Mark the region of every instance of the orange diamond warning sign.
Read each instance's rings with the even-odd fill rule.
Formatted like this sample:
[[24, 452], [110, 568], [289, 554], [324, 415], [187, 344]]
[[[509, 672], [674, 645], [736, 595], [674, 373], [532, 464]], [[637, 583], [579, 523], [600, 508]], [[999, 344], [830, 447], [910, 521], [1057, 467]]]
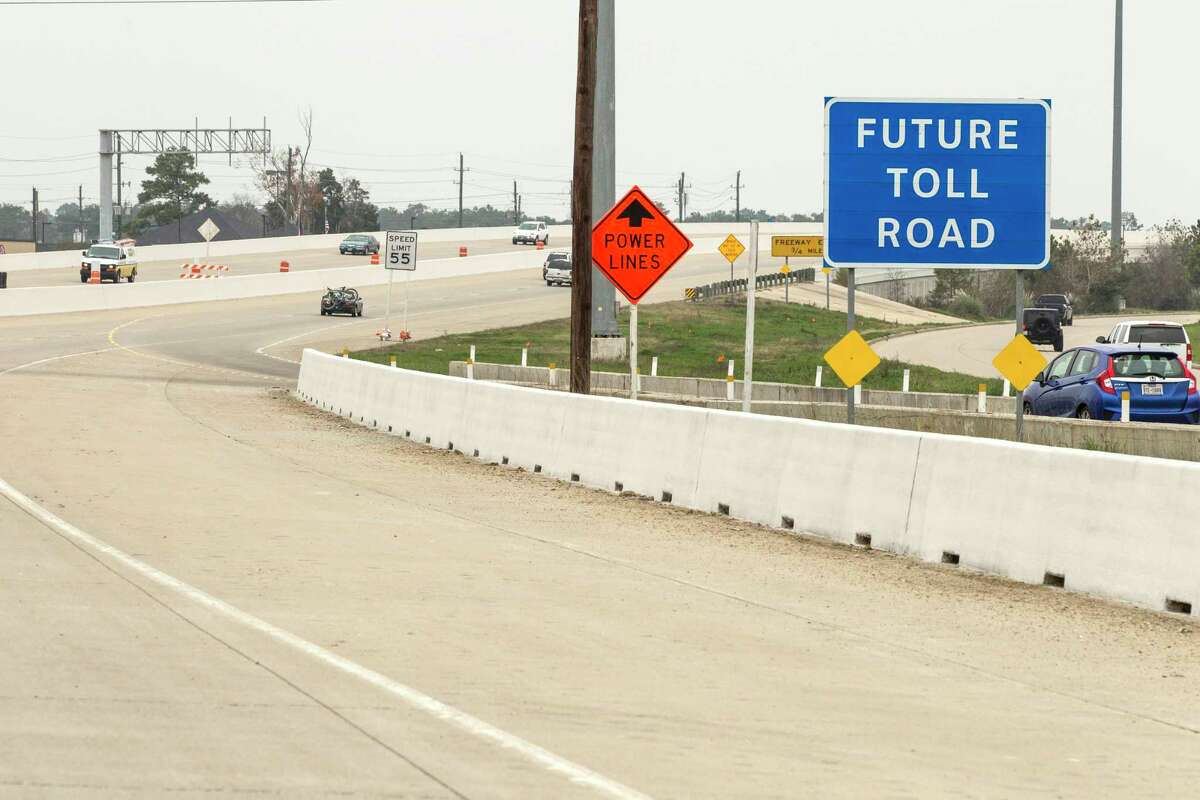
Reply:
[[592, 259], [595, 265], [631, 303], [636, 304], [691, 247], [692, 243], [638, 187], [634, 186], [593, 228], [591, 239]]

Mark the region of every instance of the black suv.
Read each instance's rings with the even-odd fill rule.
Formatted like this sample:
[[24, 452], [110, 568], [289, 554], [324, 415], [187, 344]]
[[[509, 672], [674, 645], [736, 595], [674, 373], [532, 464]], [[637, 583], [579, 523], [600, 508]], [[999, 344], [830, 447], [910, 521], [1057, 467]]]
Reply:
[[1054, 351], [1059, 352], [1063, 351], [1063, 332], [1061, 322], [1060, 313], [1057, 308], [1039, 308], [1024, 309], [1023, 323], [1025, 336], [1034, 344], [1048, 344], [1053, 346]]
[[1054, 308], [1060, 310], [1060, 319], [1063, 326], [1069, 326], [1073, 325], [1073, 310], [1069, 298], [1064, 294], [1044, 294], [1038, 296], [1034, 304], [1038, 308]]

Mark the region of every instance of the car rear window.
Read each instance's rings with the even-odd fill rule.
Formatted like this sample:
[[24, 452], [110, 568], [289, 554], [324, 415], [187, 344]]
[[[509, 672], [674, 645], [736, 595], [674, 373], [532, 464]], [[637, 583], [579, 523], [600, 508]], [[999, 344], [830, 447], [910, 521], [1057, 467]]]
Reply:
[[1141, 325], [1131, 327], [1128, 340], [1133, 343], [1185, 344], [1186, 340], [1183, 328], [1179, 326], [1157, 325]]
[[1119, 378], [1126, 377], [1130, 378], [1154, 376], [1161, 378], [1178, 378], [1183, 377], [1183, 366], [1177, 357], [1173, 355], [1154, 353], [1128, 353], [1113, 356], [1113, 369], [1115, 376]]
[[1037, 303], [1057, 303], [1061, 304], [1066, 302], [1066, 298], [1065, 295], [1057, 294], [1050, 294], [1046, 295], [1041, 295], [1038, 299]]
[[521, 224], [519, 230], [536, 230], [538, 226], [537, 223], [527, 222]]
[[120, 256], [120, 251], [117, 247], [91, 246], [87, 252], [88, 257], [115, 259]]
[[347, 237], [347, 241], [357, 242], [362, 241], [367, 241], [368, 237], [364, 235], [352, 235]]

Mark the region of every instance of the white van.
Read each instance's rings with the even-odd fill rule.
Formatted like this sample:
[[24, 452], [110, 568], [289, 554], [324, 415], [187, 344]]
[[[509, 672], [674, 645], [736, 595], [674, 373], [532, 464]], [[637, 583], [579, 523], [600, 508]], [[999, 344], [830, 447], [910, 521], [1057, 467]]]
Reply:
[[1174, 322], [1143, 320], [1132, 320], [1118, 323], [1106, 337], [1098, 337], [1096, 342], [1111, 344], [1137, 344], [1142, 343], [1175, 352], [1185, 365], [1190, 365], [1192, 361], [1192, 346], [1187, 332], [1183, 325]]

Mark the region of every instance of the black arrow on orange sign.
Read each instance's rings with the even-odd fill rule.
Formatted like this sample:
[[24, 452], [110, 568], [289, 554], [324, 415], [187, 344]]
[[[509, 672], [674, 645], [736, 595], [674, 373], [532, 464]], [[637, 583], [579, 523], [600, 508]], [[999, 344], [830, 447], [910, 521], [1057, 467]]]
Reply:
[[630, 228], [641, 228], [643, 220], [655, 218], [653, 214], [642, 205], [639, 200], [635, 199], [618, 215], [617, 219], [627, 219]]

